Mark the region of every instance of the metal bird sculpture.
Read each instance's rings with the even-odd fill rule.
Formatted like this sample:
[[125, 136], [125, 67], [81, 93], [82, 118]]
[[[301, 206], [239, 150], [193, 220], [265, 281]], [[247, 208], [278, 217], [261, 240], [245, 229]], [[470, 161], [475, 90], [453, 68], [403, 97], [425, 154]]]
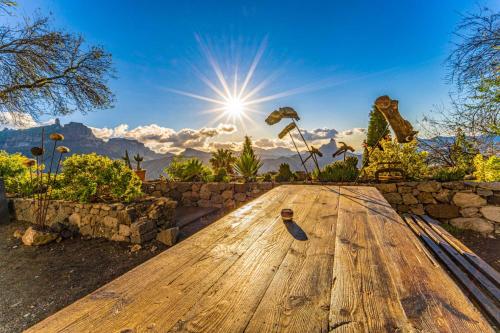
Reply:
[[295, 122], [293, 122], [289, 124], [278, 134], [279, 139], [283, 139], [288, 133], [297, 127]]
[[348, 145], [344, 142], [340, 142], [339, 140], [340, 147], [333, 153], [332, 157], [334, 158], [341, 155], [342, 154], [344, 154], [344, 161], [346, 156], [347, 151], [355, 152], [354, 151], [356, 150], [351, 146]]
[[297, 113], [293, 108], [289, 107], [282, 107], [272, 112], [265, 120], [268, 125], [273, 125], [277, 123], [283, 119], [284, 118], [291, 118], [298, 121], [300, 119]]

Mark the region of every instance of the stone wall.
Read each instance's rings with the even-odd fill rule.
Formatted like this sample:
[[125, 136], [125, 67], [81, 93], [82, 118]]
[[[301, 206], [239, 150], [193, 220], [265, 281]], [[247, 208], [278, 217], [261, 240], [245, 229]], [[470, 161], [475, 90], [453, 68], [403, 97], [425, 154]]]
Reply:
[[[500, 233], [500, 182], [489, 183], [467, 182], [462, 181], [448, 182], [426, 181], [422, 182], [408, 182], [381, 184], [357, 184], [363, 186], [376, 186], [387, 200], [399, 214], [410, 212], [421, 215], [427, 214], [443, 222], [450, 223], [458, 228], [475, 230], [484, 234]], [[279, 183], [249, 183], [245, 184], [229, 183], [195, 183], [181, 182], [151, 181], [143, 185], [144, 192], [154, 196], [162, 196], [169, 197], [177, 201], [182, 206], [192, 206], [224, 208], [229, 210], [241, 205], [250, 200], [279, 185]], [[351, 183], [337, 183], [333, 185], [354, 185]]]
[[406, 182], [390, 184], [374, 184], [389, 202], [399, 213], [411, 212], [420, 215], [426, 214], [461, 229], [470, 229], [485, 234], [500, 234], [500, 182], [483, 183], [458, 181], [454, 182], [443, 182], [429, 181], [425, 182]]
[[156, 197], [165, 196], [177, 201], [179, 205], [184, 206], [210, 207], [219, 208], [230, 210], [240, 206], [250, 200], [257, 197], [273, 188], [274, 184], [270, 182], [256, 183], [206, 183], [155, 181], [143, 183], [143, 192]]
[[[56, 200], [50, 202], [47, 215], [48, 226], [57, 231], [64, 229], [79, 233], [83, 236], [94, 238], [105, 238], [110, 240], [137, 243], [143, 243], [153, 239], [163, 230], [175, 228], [174, 213], [176, 202], [168, 198], [147, 197], [129, 204], [115, 203], [108, 204], [104, 203], [86, 204]], [[11, 217], [18, 220], [34, 223], [33, 200], [22, 198], [10, 198]]]

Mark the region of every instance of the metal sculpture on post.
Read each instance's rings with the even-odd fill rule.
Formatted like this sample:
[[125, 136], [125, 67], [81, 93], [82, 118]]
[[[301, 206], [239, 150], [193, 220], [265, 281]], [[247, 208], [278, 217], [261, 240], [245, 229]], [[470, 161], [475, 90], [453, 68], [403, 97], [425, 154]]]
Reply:
[[[289, 135], [297, 153], [301, 161], [301, 163], [309, 179], [310, 174], [305, 163], [310, 159], [312, 159], [318, 171], [320, 170], [319, 165], [317, 160], [317, 156], [322, 157], [322, 153], [315, 147], [309, 146], [302, 133], [297, 125], [296, 121], [301, 120], [297, 113], [293, 108], [289, 107], [282, 107], [278, 109], [273, 111], [265, 120], [268, 125], [273, 125], [279, 122], [284, 118], [292, 119], [292, 122], [287, 125], [278, 135], [279, 138], [282, 139], [288, 134]], [[300, 152], [293, 136], [290, 132], [295, 129], [297, 130], [303, 142], [307, 149], [308, 155], [304, 160]]]
[[334, 158], [341, 155], [342, 154], [344, 155], [343, 158], [345, 162], [347, 150], [348, 151], [354, 152], [356, 150], [351, 146], [345, 144], [347, 143], [339, 141], [340, 147], [333, 153], [332, 157]]

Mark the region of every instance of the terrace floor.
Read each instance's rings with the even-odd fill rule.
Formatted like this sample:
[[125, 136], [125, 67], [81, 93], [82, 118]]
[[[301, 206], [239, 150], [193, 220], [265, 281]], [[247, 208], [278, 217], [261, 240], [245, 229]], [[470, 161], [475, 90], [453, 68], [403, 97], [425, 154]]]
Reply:
[[[311, 186], [290, 185], [278, 187], [215, 222], [199, 232], [34, 326], [27, 332], [243, 332], [274, 332], [278, 331], [301, 332], [402, 332], [413, 331], [436, 332], [490, 332], [494, 331], [453, 280], [431, 256], [412, 232], [375, 188], [366, 187]], [[295, 215], [293, 222], [284, 223], [280, 217], [281, 208], [293, 208]]]

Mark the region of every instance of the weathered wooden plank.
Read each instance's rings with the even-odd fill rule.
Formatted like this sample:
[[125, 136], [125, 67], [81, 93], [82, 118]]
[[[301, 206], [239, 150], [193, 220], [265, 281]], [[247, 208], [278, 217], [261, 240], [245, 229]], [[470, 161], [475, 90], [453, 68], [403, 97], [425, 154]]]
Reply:
[[[50, 317], [30, 329], [29, 332], [77, 332], [86, 331], [105, 332], [114, 331], [108, 326], [115, 326], [114, 330], [139, 324], [142, 316], [146, 316], [157, 311], [161, 312], [161, 306], [168, 305], [173, 296], [183, 297], [183, 293], [189, 294], [187, 290], [177, 289], [173, 293], [172, 288], [181, 288], [198, 287], [196, 278], [203, 280], [208, 269], [212, 274], [223, 274], [225, 266], [217, 270], [221, 262], [230, 266], [270, 225], [276, 218], [276, 213], [289, 198], [291, 191], [282, 189], [281, 191], [272, 191], [223, 218], [193, 236], [120, 277], [104, 287], [62, 310], [59, 314]], [[184, 271], [190, 267], [196, 274]], [[209, 288], [211, 279], [204, 282]], [[162, 302], [154, 302], [154, 298], [160, 298]], [[197, 300], [193, 297], [191, 305]], [[185, 283], [190, 280], [191, 286]]]
[[492, 280], [498, 287], [500, 284], [500, 273], [492, 267], [481, 258], [442, 227], [439, 222], [433, 219], [426, 215], [421, 217], [431, 226], [433, 230], [437, 233], [459, 252]]
[[344, 187], [341, 186], [336, 237], [332, 295], [330, 309], [330, 331], [335, 332], [381, 332], [408, 331], [409, 328], [405, 314], [401, 305], [386, 262], [378, 242], [371, 228], [366, 205], [363, 200], [355, 201], [351, 199], [351, 192]]
[[500, 300], [500, 290], [480, 271], [475, 267], [467, 260], [453, 247], [449, 244], [437, 233], [428, 225], [424, 221], [420, 216], [412, 215], [413, 220], [420, 226], [433, 241], [444, 249], [449, 257], [453, 258], [457, 262], [458, 262], [463, 269], [482, 285], [482, 287], [490, 293], [497, 301]]
[[299, 237], [293, 241], [292, 245], [246, 328], [246, 332], [328, 332], [328, 319], [332, 277], [333, 260], [335, 241], [335, 228], [337, 216], [339, 194], [325, 189], [319, 189], [318, 205], [304, 221], [301, 227], [307, 235], [308, 240], [304, 240]]
[[427, 245], [436, 255], [439, 258], [444, 262], [446, 266], [452, 273], [473, 296], [480, 305], [492, 318], [498, 325], [500, 322], [500, 310], [492, 300], [488, 298], [460, 268], [453, 262], [448, 253], [442, 250], [433, 235], [429, 235], [423, 227], [423, 226], [417, 223], [409, 216], [405, 216], [405, 221], [410, 225], [412, 225], [412, 229], [417, 231], [418, 234]]
[[[240, 332], [244, 330], [276, 272], [279, 268], [294, 239], [294, 235], [291, 234], [279, 216], [277, 222], [249, 248], [246, 254], [239, 259], [207, 292], [187, 313], [180, 317], [176, 324], [169, 332], [187, 331], [192, 332]], [[304, 224], [310, 212], [320, 207], [316, 201], [318, 196], [316, 191], [305, 186], [294, 186], [294, 193], [298, 194], [295, 200], [288, 202], [288, 206], [294, 210], [294, 220], [299, 227]]]
[[391, 276], [406, 314], [414, 329], [427, 332], [492, 332], [492, 328], [446, 272], [440, 267], [433, 265], [425, 255], [417, 248], [412, 240], [415, 236], [411, 231], [378, 191], [362, 187], [349, 189], [354, 200], [363, 199], [369, 211], [371, 225], [378, 240], [384, 250], [385, 259], [390, 268]]

